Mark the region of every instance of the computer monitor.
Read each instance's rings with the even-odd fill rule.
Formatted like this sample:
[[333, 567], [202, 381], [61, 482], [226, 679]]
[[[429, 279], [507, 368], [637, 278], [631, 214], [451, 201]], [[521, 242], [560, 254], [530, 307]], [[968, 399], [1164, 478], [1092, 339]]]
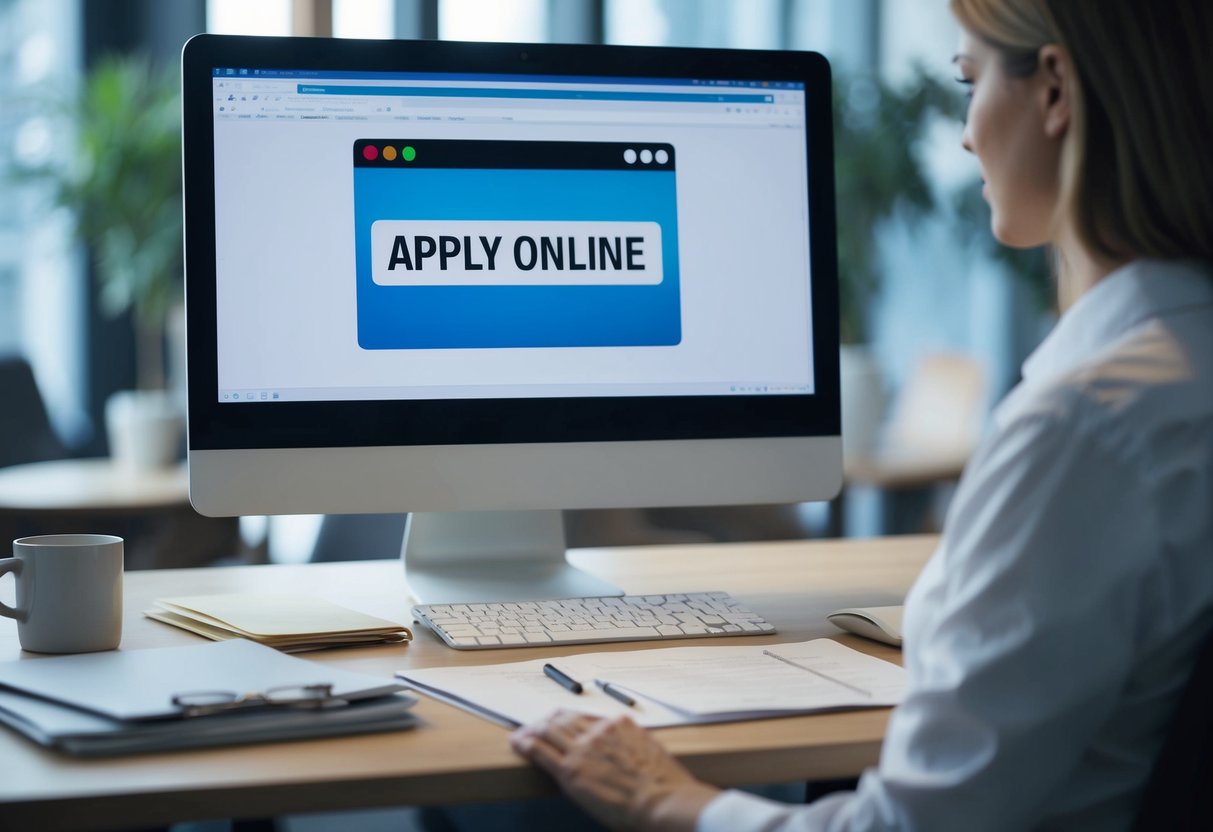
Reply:
[[206, 515], [411, 512], [405, 555], [408, 584], [423, 601], [606, 594], [617, 591], [571, 569], [565, 561], [560, 509], [800, 502], [833, 497], [841, 483], [837, 298], [829, 68], [822, 56], [807, 53], [587, 46], [368, 41], [200, 35], [183, 52], [189, 472], [192, 505]]

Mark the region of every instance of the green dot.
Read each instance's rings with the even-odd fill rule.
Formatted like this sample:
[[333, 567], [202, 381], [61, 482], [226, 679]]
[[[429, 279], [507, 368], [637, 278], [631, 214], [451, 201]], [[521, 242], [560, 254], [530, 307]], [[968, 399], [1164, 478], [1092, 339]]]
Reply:
[[401, 157], [404, 161], [409, 162], [413, 161], [416, 157], [416, 150], [411, 146], [406, 146], [402, 148]]

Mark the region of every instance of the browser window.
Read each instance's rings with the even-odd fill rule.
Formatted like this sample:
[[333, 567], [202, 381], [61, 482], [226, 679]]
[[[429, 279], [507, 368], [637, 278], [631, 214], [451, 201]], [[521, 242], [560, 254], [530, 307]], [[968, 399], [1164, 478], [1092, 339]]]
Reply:
[[220, 402], [391, 399], [796, 394], [813, 393], [804, 88], [793, 82], [298, 72], [224, 67], [214, 69], [218, 391]]

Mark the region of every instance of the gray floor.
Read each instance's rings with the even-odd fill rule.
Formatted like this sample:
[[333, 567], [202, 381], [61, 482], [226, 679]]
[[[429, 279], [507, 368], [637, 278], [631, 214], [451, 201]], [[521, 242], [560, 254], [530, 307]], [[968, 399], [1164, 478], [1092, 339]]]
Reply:
[[353, 832], [422, 832], [418, 817], [418, 810], [409, 808], [398, 808], [353, 812], [325, 813], [291, 816], [284, 819], [285, 823], [279, 823], [279, 832]]
[[[352, 812], [320, 813], [282, 817], [277, 820], [276, 832], [423, 832], [418, 819], [418, 810], [409, 807]], [[175, 824], [171, 828], [171, 832], [232, 832], [233, 826], [228, 819]]]
[[[431, 817], [430, 832], [592, 832], [603, 829], [562, 798], [510, 801], [465, 805], [442, 811], [440, 817]], [[402, 807], [398, 808], [286, 816], [278, 819], [273, 832], [427, 832], [420, 819], [420, 809]], [[745, 790], [776, 800], [793, 803], [804, 802], [805, 783], [792, 783], [749, 787]], [[234, 832], [230, 820], [175, 824], [170, 832]]]

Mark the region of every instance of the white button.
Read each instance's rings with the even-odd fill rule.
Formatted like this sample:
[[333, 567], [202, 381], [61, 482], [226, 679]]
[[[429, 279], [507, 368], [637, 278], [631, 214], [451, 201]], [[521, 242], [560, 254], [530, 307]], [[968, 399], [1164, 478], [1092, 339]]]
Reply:
[[656, 162], [659, 164], [666, 164], [669, 160], [669, 153], [664, 149], [658, 149], [655, 153], [654, 157]]
[[653, 156], [652, 151], [646, 148], [640, 151], [640, 161], [644, 164], [648, 164], [652, 162]]
[[629, 148], [625, 150], [623, 155], [624, 161], [628, 164], [634, 164], [637, 159], [637, 155], [634, 149]]

